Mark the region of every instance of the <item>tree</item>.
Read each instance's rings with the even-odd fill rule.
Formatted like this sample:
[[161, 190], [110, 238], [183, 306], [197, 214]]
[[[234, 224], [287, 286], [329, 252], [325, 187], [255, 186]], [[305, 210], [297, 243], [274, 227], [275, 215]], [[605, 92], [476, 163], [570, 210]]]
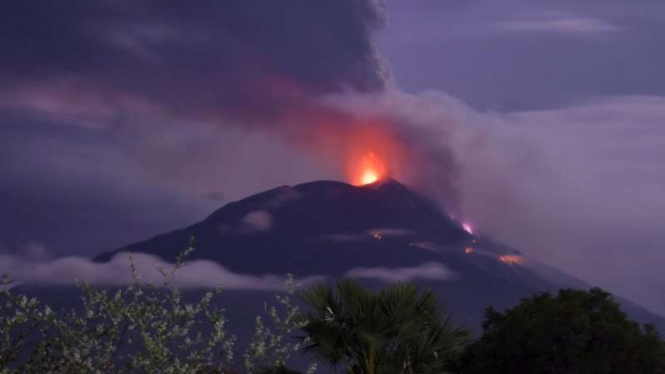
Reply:
[[[8, 286], [0, 291], [0, 374], [20, 373], [106, 374], [111, 373], [194, 373], [204, 368], [223, 371], [232, 363], [235, 338], [226, 332], [227, 321], [222, 310], [211, 305], [212, 299], [222, 291], [219, 287], [209, 292], [193, 303], [184, 303], [182, 291], [170, 286], [178, 270], [183, 266], [185, 257], [194, 250], [192, 238], [189, 246], [177, 259], [171, 270], [159, 269], [163, 277], [162, 287], [142, 282], [130, 257], [133, 280], [131, 284], [112, 293], [107, 290], [95, 288], [86, 283], [79, 283], [83, 304], [82, 309], [54, 312], [51, 308], [21, 294], [14, 294]], [[1, 284], [8, 285], [10, 280], [3, 278]]]
[[462, 360], [462, 372], [466, 374], [517, 374], [522, 373], [541, 374], [597, 374], [620, 374], [665, 373], [665, 346], [652, 325], [640, 325], [628, 319], [609, 293], [595, 288], [588, 291], [566, 289], [559, 291], [557, 298], [547, 293], [524, 299], [519, 305], [503, 313], [488, 308], [483, 326], [484, 332], [481, 338], [469, 347]]
[[[195, 249], [193, 238], [188, 248], [180, 255], [171, 270], [158, 269], [164, 279], [161, 286], [142, 282], [130, 257], [133, 283], [114, 292], [79, 283], [83, 305], [78, 309], [55, 311], [33, 298], [14, 292], [7, 277], [0, 278], [0, 374], [36, 373], [95, 374], [171, 373], [176, 374], [235, 374], [239, 372], [234, 364], [235, 336], [229, 335], [224, 310], [211, 303], [222, 290], [219, 286], [191, 303], [186, 303], [184, 294], [172, 285], [184, 263], [184, 258]], [[291, 335], [304, 323], [298, 318], [299, 310], [292, 300], [296, 287], [293, 277], [288, 274], [285, 295], [276, 295], [278, 305], [264, 304], [265, 316], [257, 315], [255, 331], [243, 357], [244, 373], [297, 374], [285, 366], [291, 355], [300, 349], [300, 343], [294, 342]], [[310, 366], [306, 374], [313, 374], [316, 366]]]
[[302, 297], [311, 310], [303, 316], [307, 322], [302, 329], [310, 341], [304, 350], [333, 368], [343, 364], [349, 374], [410, 373], [426, 374], [433, 373], [440, 374], [458, 357], [467, 340], [468, 332], [453, 325], [451, 319], [432, 291], [420, 293], [414, 284], [398, 284], [374, 293], [349, 280], [338, 282], [335, 290], [329, 285], [314, 286], [303, 292]]
[[[292, 339], [295, 331], [302, 328], [307, 322], [300, 317], [300, 307], [294, 303], [293, 297], [296, 291], [297, 287], [291, 274], [287, 274], [285, 295], [276, 295], [277, 306], [264, 303], [264, 315], [269, 318], [259, 315], [255, 318], [255, 329], [250, 342], [243, 356], [244, 369], [247, 374], [300, 374], [286, 367], [287, 362], [292, 355], [300, 350], [303, 344], [309, 341], [296, 342]], [[313, 374], [316, 370], [316, 363], [311, 363], [307, 369], [307, 374]]]

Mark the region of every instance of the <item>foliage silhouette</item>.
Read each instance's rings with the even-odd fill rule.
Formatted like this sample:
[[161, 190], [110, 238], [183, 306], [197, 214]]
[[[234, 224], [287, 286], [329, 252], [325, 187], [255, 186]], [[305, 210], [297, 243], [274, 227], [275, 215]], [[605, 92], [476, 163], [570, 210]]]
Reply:
[[488, 308], [483, 327], [485, 332], [480, 339], [469, 347], [462, 360], [462, 372], [468, 374], [518, 374], [522, 373], [537, 374], [605, 374], [609, 373], [634, 374], [654, 374], [665, 373], [665, 346], [652, 325], [640, 325], [628, 319], [609, 293], [595, 287], [589, 291], [567, 289], [559, 291], [556, 297], [546, 293], [524, 299], [519, 305], [503, 313]]
[[420, 293], [414, 284], [398, 284], [385, 288], [377, 293], [372, 293], [354, 282], [346, 280], [338, 282], [335, 288], [327, 285], [318, 285], [305, 290], [302, 295], [304, 301], [312, 309], [303, 316], [307, 322], [302, 329], [311, 341], [304, 349], [318, 360], [334, 368], [342, 364], [350, 374], [398, 373], [407, 374], [416, 373], [420, 374], [443, 373], [461, 352], [468, 339], [469, 333], [453, 325], [449, 315], [431, 291]]
[[[220, 286], [206, 293], [196, 302], [186, 303], [181, 291], [172, 286], [178, 271], [184, 264], [184, 258], [195, 249], [193, 237], [189, 246], [179, 257], [171, 270], [159, 269], [164, 281], [159, 287], [150, 283], [143, 283], [130, 256], [133, 283], [114, 292], [79, 283], [83, 304], [79, 310], [56, 311], [34, 299], [12, 291], [10, 280], [3, 276], [0, 286], [0, 374], [37, 373], [90, 374], [129, 373], [181, 374], [194, 373], [237, 373], [234, 357], [235, 336], [228, 335], [224, 310], [210, 303], [222, 291]], [[266, 317], [257, 316], [257, 329], [243, 358], [246, 373], [253, 374], [261, 368], [281, 366], [300, 346], [289, 341], [287, 335], [297, 328], [294, 315], [298, 315], [298, 309], [292, 302], [291, 295], [296, 291], [293, 278], [288, 276], [286, 295], [278, 295], [278, 306], [265, 306]]]

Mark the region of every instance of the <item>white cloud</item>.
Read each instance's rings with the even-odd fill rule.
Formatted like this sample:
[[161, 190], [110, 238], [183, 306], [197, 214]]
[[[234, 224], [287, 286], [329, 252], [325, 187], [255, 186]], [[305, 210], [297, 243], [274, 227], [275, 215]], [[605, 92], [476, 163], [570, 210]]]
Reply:
[[409, 281], [417, 279], [436, 280], [451, 280], [457, 277], [455, 273], [439, 263], [430, 262], [414, 267], [401, 267], [397, 268], [377, 267], [373, 268], [359, 267], [351, 269], [345, 273], [345, 277], [354, 278], [364, 278], [375, 279], [387, 282], [392, 282]]
[[[85, 281], [93, 285], [108, 286], [122, 286], [131, 284], [132, 278], [128, 253], [120, 253], [106, 263], [95, 263], [84, 257], [62, 257], [51, 261], [35, 262], [26, 261], [20, 257], [8, 255], [0, 255], [0, 274], [6, 274], [18, 284], [27, 283], [69, 285], [79, 281]], [[204, 260], [196, 260], [186, 263], [176, 274], [176, 280], [171, 284], [183, 288], [214, 287], [222, 283], [223, 289], [236, 290], [284, 290], [285, 276], [281, 275], [268, 274], [257, 276], [235, 273], [212, 261]], [[155, 256], [137, 253], [132, 255], [138, 273], [142, 281], [160, 285], [164, 279], [158, 269], [171, 270], [173, 265], [166, 262]], [[295, 280], [300, 284], [309, 284], [324, 280], [323, 276], [310, 276]]]
[[620, 31], [618, 27], [606, 21], [600, 19], [575, 15], [561, 12], [543, 12], [539, 13], [531, 14], [523, 19], [514, 20], [498, 23], [498, 29], [519, 32], [547, 32], [567, 34], [594, 34]]
[[300, 199], [300, 194], [292, 187], [288, 186], [284, 186], [279, 189], [279, 194], [266, 203], [266, 207], [272, 209], [281, 207], [282, 205], [294, 200]]
[[268, 211], [264, 210], [258, 210], [246, 214], [242, 219], [242, 221], [245, 226], [243, 232], [247, 233], [260, 232], [264, 232], [269, 230], [272, 226], [272, 215]]

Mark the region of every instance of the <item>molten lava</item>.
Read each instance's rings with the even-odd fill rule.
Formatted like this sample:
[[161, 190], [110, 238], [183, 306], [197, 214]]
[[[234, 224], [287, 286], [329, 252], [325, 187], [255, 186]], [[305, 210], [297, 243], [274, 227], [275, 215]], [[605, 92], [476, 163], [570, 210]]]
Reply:
[[375, 182], [379, 179], [378, 175], [372, 170], [366, 170], [363, 174], [361, 181], [361, 185], [371, 184]]
[[372, 152], [368, 152], [361, 160], [356, 171], [353, 172], [352, 183], [356, 185], [365, 185], [374, 183], [386, 177], [387, 169], [384, 162], [383, 162]]
[[332, 156], [337, 162], [341, 162], [342, 170], [348, 182], [357, 186], [368, 185], [390, 177], [409, 179], [404, 175], [405, 153], [401, 141], [393, 132], [389, 124], [379, 120], [369, 120], [349, 119], [345, 126], [335, 126], [331, 125], [319, 127], [321, 138], [328, 140], [316, 150], [326, 152]]
[[504, 263], [510, 265], [520, 264], [524, 262], [523, 258], [521, 256], [515, 255], [502, 255], [498, 257], [499, 261]]

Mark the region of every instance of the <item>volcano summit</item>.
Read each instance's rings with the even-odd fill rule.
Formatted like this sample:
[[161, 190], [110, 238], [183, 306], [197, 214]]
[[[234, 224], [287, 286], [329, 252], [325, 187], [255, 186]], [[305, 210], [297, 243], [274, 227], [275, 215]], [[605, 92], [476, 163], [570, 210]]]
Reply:
[[[457, 319], [478, 329], [484, 309], [490, 306], [500, 309], [515, 305], [521, 298], [542, 291], [552, 291], [562, 288], [587, 288], [591, 286], [562, 272], [532, 260], [518, 251], [472, 231], [443, 212], [431, 201], [393, 179], [384, 179], [372, 184], [357, 186], [331, 181], [312, 182], [293, 186], [283, 186], [225, 205], [203, 220], [188, 227], [165, 234], [97, 256], [94, 261], [104, 263], [120, 252], [147, 253], [172, 262], [185, 246], [190, 237], [195, 237], [197, 250], [190, 255], [190, 259], [204, 259], [219, 263], [235, 273], [258, 275], [293, 273], [296, 277], [357, 278], [376, 286], [395, 281], [412, 281], [437, 291]], [[624, 309], [636, 320], [654, 323], [664, 332], [665, 320], [628, 301], [622, 301]]]

